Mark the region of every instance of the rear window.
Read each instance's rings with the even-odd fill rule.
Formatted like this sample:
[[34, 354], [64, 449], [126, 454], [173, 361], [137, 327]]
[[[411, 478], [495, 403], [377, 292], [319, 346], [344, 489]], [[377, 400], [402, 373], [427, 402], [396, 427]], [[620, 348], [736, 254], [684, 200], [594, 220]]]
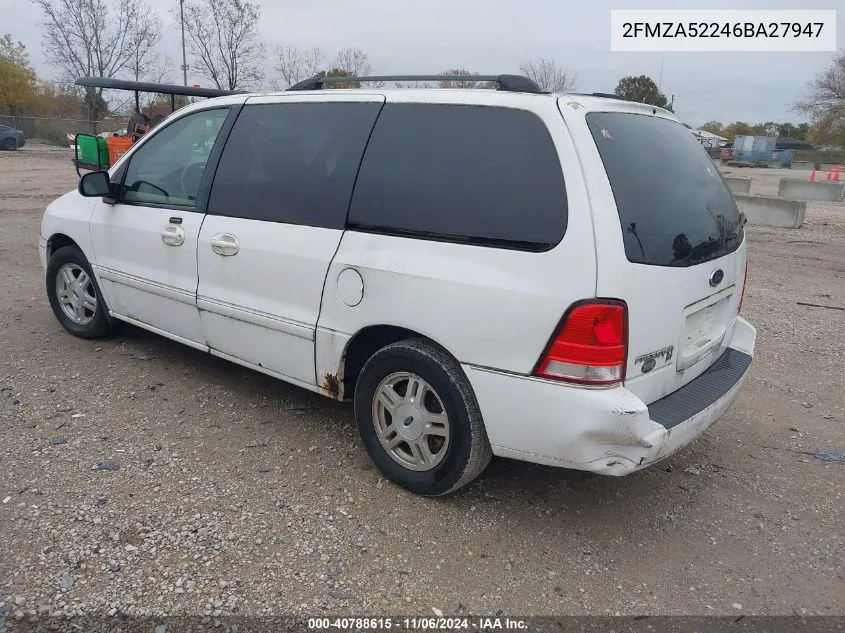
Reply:
[[349, 227], [353, 229], [426, 239], [531, 251], [546, 251], [560, 242], [567, 228], [567, 206], [565, 185], [557, 152], [545, 124], [534, 114], [524, 110], [476, 106], [433, 104], [388, 104], [381, 113], [367, 148], [357, 181], [349, 215]]
[[694, 265], [724, 256], [736, 250], [742, 241], [744, 223], [731, 194], [708, 154], [687, 128], [672, 120], [647, 115], [597, 112], [585, 116], [609, 178], [621, 222], [627, 259], [634, 263], [681, 267]]

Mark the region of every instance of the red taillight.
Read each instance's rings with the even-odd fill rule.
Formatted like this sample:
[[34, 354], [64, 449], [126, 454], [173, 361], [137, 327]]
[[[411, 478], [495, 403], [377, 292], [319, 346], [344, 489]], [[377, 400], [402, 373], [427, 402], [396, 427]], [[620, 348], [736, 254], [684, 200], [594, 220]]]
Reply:
[[580, 384], [601, 385], [613, 385], [624, 381], [627, 352], [627, 311], [625, 303], [614, 300], [596, 300], [577, 304], [570, 309], [563, 319], [534, 372], [534, 376]]
[[744, 298], [747, 282], [748, 264], [746, 260], [745, 268], [743, 284], [742, 288], [741, 295], [737, 310], [738, 315], [741, 310]]

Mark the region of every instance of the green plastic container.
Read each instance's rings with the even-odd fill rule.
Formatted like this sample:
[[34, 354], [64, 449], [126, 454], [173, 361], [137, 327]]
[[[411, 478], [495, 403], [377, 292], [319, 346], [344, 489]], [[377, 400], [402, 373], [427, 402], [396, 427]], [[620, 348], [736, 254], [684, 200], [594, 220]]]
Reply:
[[79, 157], [82, 162], [93, 164], [97, 164], [99, 155], [99, 164], [105, 167], [109, 166], [109, 157], [106, 139], [86, 134], [77, 134], [76, 141], [78, 147]]

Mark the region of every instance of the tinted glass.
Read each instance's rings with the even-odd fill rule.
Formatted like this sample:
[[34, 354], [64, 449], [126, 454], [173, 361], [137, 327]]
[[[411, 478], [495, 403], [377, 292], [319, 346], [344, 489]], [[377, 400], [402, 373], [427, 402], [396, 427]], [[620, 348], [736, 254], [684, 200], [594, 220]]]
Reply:
[[219, 132], [228, 114], [228, 108], [202, 111], [180, 118], [158, 131], [131, 157], [124, 180], [123, 201], [136, 204], [160, 204], [192, 207], [196, 205], [197, 196], [204, 173], [207, 160]]
[[706, 151], [687, 128], [674, 121], [654, 116], [625, 113], [590, 113], [586, 118], [609, 178], [622, 226], [626, 256], [630, 262], [667, 266], [689, 266], [717, 258], [736, 250], [742, 241], [743, 227], [734, 199]]
[[350, 227], [418, 237], [530, 250], [547, 250], [562, 240], [567, 224], [567, 206], [565, 186], [557, 153], [545, 125], [534, 114], [521, 110], [461, 105], [387, 104], [381, 115], [368, 145], [356, 186], [349, 217]]
[[209, 202], [209, 213], [259, 220], [343, 229], [354, 182], [367, 139], [381, 107], [381, 103], [290, 103], [245, 106], [236, 121], [225, 147], [215, 175]]

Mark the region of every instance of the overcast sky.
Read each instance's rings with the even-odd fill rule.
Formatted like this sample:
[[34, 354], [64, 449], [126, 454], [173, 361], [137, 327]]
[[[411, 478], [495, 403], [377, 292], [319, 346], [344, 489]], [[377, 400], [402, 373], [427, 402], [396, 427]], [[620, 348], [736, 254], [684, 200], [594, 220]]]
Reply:
[[[553, 58], [578, 76], [578, 90], [612, 92], [621, 76], [647, 74], [656, 81], [667, 96], [675, 95], [675, 110], [682, 119], [696, 126], [708, 120], [761, 122], [770, 120], [799, 122], [805, 119], [789, 107], [806, 93], [807, 82], [830, 63], [834, 53], [648, 53], [610, 52], [610, 9], [840, 9], [837, 15], [838, 46], [844, 47], [845, 13], [841, 0], [815, 0], [809, 8], [804, 0], [711, 0], [707, 2], [599, 0], [578, 3], [555, 0], [262, 0], [261, 30], [269, 52], [278, 44], [325, 48], [331, 56], [342, 47], [360, 47], [370, 56], [374, 74], [439, 72], [451, 67], [463, 67], [486, 74], [517, 72], [519, 62], [541, 57]], [[0, 0], [0, 33], [7, 32], [25, 44], [40, 76], [49, 77], [54, 73], [41, 51], [40, 10], [28, 0]], [[178, 6], [178, 0], [146, 0], [162, 17], [165, 28], [161, 49], [175, 61], [171, 81], [179, 82], [181, 57], [179, 31], [170, 10]], [[199, 79], [189, 77], [189, 83], [202, 83]]]

